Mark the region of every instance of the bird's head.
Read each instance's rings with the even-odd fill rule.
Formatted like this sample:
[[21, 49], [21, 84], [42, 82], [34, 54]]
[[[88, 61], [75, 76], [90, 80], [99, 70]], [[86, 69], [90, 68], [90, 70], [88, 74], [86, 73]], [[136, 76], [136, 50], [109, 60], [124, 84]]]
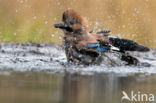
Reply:
[[86, 32], [86, 31], [88, 27], [88, 22], [86, 18], [80, 15], [76, 12], [74, 10], [68, 9], [70, 10], [66, 10], [63, 14], [62, 18], [62, 22], [57, 24], [54, 24], [55, 27], [61, 29], [66, 32], [80, 33], [80, 34], [84, 32]]

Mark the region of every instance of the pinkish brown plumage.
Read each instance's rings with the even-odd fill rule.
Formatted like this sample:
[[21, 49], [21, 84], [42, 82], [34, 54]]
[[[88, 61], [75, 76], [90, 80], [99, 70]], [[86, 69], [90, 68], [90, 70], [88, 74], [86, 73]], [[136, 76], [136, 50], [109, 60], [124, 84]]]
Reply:
[[[80, 53], [83, 49], [83, 53], [86, 52], [88, 52], [88, 56], [90, 52], [91, 52], [97, 56], [99, 54], [96, 51], [92, 50], [87, 50], [86, 47], [89, 44], [94, 44], [99, 42], [108, 43], [109, 41], [108, 39], [104, 39], [106, 38], [102, 35], [101, 35], [94, 33], [89, 33], [88, 30], [88, 22], [86, 18], [80, 15], [76, 12], [73, 10], [66, 10], [63, 14], [62, 19], [62, 23], [55, 25], [55, 27], [62, 29], [64, 32], [64, 41], [66, 54], [68, 61], [72, 61], [77, 62], [81, 61], [81, 58], [78, 57], [83, 54]], [[68, 44], [70, 45], [67, 45]]]

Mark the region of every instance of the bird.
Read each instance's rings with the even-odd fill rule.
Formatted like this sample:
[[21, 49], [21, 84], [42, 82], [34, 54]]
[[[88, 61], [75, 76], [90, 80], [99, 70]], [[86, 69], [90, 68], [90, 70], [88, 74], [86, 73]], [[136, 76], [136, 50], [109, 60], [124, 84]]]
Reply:
[[67, 58], [68, 61], [78, 62], [82, 62], [86, 64], [90, 64], [92, 62], [96, 60], [96, 59], [99, 55], [98, 51], [97, 51], [93, 49], [85, 48], [90, 44], [96, 44], [100, 42], [104, 44], [110, 43], [109, 42], [109, 40], [105, 38], [104, 37], [104, 36], [100, 34], [100, 35], [95, 33], [91, 33], [87, 32], [88, 26], [88, 22], [86, 18], [80, 15], [76, 12], [73, 10], [68, 10], [64, 12], [62, 18], [62, 22], [54, 25], [56, 28], [60, 28], [64, 33], [64, 41], [65, 51]]
[[138, 64], [139, 60], [134, 57], [124, 52], [127, 51], [149, 51], [149, 48], [139, 44], [131, 40], [120, 38], [109, 36], [110, 30], [103, 30], [95, 33], [87, 31], [89, 26], [88, 24], [88, 20], [75, 11], [71, 9], [67, 9], [69, 10], [64, 11], [62, 17], [62, 22], [60, 23], [54, 24], [54, 27], [57, 28], [61, 29], [64, 33], [63, 41], [64, 41], [65, 52], [67, 59], [68, 62], [80, 63], [85, 64], [90, 64], [99, 63], [102, 61], [102, 57], [101, 54], [112, 51], [120, 52], [122, 56], [121, 55], [121, 60], [126, 61], [128, 65], [129, 64]]

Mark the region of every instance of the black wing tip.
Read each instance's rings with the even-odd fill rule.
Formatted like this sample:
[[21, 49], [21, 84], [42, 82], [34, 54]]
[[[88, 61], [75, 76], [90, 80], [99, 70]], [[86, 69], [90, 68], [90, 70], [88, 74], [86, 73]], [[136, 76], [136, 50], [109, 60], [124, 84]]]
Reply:
[[150, 51], [150, 48], [147, 47], [142, 45], [138, 45], [136, 48], [136, 51], [142, 52], [146, 52]]

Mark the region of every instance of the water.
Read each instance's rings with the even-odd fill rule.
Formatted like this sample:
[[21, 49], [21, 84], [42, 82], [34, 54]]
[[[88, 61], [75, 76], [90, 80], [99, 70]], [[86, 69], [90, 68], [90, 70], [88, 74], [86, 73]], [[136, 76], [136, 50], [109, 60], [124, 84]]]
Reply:
[[25, 71], [48, 71], [53, 73], [60, 72], [66, 72], [64, 71], [73, 72], [78, 72], [84, 74], [91, 74], [95, 72], [99, 73], [103, 72], [107, 72], [107, 73], [111, 72], [118, 73], [123, 73], [127, 74], [134, 73], [144, 73], [155, 74], [156, 72], [155, 67], [156, 69], [156, 51], [151, 49], [151, 51], [149, 52], [141, 53], [135, 52], [131, 52], [131, 55], [135, 56], [137, 58], [142, 62], [148, 63], [152, 66], [117, 66], [113, 67], [109, 65], [108, 67], [108, 63], [110, 62], [105, 61], [100, 65], [83, 66], [83, 65], [68, 64], [66, 58], [64, 51], [64, 50], [61, 46], [53, 44], [33, 44], [29, 43], [25, 44], [15, 43], [1, 43], [0, 48], [1, 46], [0, 53], [0, 68], [4, 69], [4, 70]]
[[[62, 47], [54, 44], [36, 44], [0, 43], [0, 103], [121, 103], [122, 92], [124, 91], [130, 95], [130, 91], [134, 91], [136, 93], [153, 93], [156, 97], [156, 50], [152, 49], [150, 52], [142, 53], [133, 52], [132, 54], [142, 62], [148, 63], [152, 66], [119, 66], [113, 67], [109, 66], [105, 63], [98, 65], [87, 66], [68, 64]], [[0, 41], [5, 42], [52, 42], [61, 44], [62, 32], [52, 26], [52, 25], [61, 21], [62, 13], [69, 8], [74, 9], [89, 20], [89, 31], [107, 29], [112, 31], [110, 35], [112, 35], [134, 40], [139, 43], [156, 49], [156, 37], [155, 33], [156, 21], [155, 17], [156, 15], [155, 11], [156, 1], [154, 0], [131, 0], [127, 1], [121, 0], [114, 1], [114, 0], [93, 0], [69, 0], [65, 1], [59, 0], [0, 0], [0, 21], [2, 25], [0, 25]], [[133, 103], [126, 100], [125, 99], [122, 103]], [[151, 103], [156, 103], [156, 100]]]
[[[131, 91], [144, 93], [150, 93], [156, 95], [156, 75], [134, 74], [129, 75], [112, 73], [95, 73], [91, 75], [84, 75], [77, 73], [67, 73], [69, 72], [61, 73], [56, 73], [54, 74], [42, 72], [1, 72], [0, 79], [0, 102], [3, 103], [121, 103], [122, 91], [126, 91], [129, 95]], [[122, 102], [126, 103], [130, 103], [129, 101], [125, 100]], [[147, 102], [145, 103], [149, 103], [151, 102]]]
[[[124, 90], [129, 96], [132, 90], [137, 94], [146, 94], [144, 93], [156, 95], [156, 62], [155, 58], [156, 54], [155, 50], [151, 50], [150, 52], [146, 53], [139, 53], [135, 52], [131, 54], [135, 55], [140, 61], [150, 63], [151, 65], [150, 67], [136, 66], [109, 67], [104, 64], [99, 65], [85, 66], [79, 65], [67, 64], [66, 58], [63, 50], [61, 46], [56, 45], [52, 44], [34, 44], [26, 43], [28, 44], [8, 43], [1, 43], [0, 47], [0, 103], [121, 103], [122, 93]], [[123, 100], [124, 103], [132, 103], [127, 100]], [[156, 103], [156, 101], [152, 102], [153, 103]], [[152, 103], [150, 102], [145, 102], [148, 103]]]

